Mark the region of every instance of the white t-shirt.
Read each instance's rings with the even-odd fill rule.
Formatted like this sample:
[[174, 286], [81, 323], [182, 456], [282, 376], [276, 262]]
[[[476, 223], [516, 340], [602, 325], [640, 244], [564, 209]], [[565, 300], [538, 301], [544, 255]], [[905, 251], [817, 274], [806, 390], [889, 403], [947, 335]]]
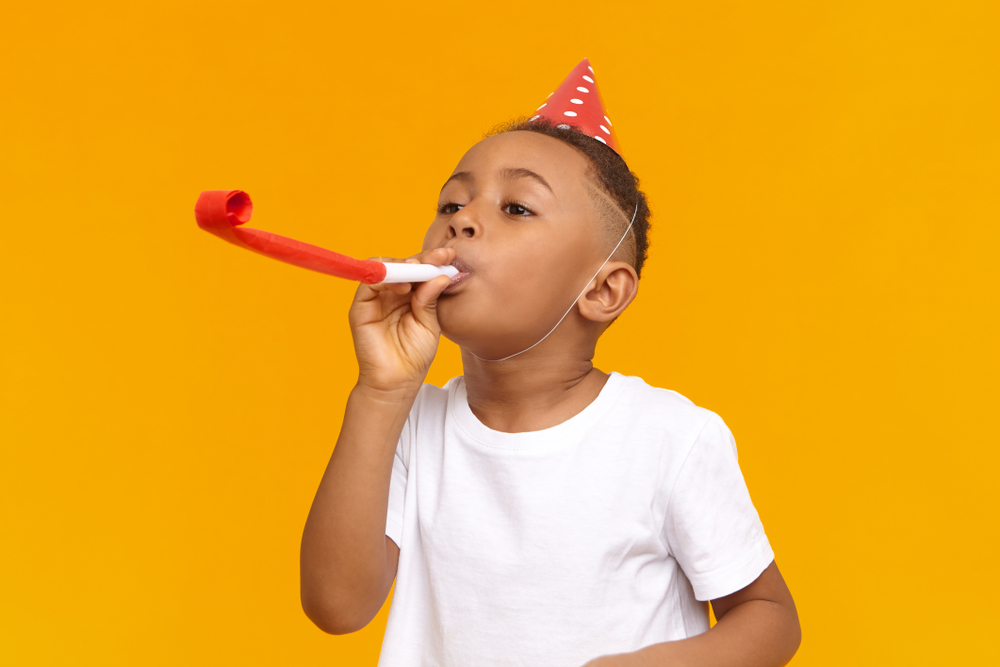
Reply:
[[578, 667], [600, 655], [632, 651], [651, 644], [693, 636], [709, 629], [707, 600], [730, 594], [752, 583], [775, 558], [740, 471], [733, 436], [718, 414], [697, 406], [677, 392], [651, 387], [639, 378], [612, 373], [596, 400], [573, 418], [543, 431], [502, 433], [482, 425], [469, 407], [463, 377], [453, 378], [442, 388], [424, 384], [402, 431], [391, 476], [386, 533], [400, 548], [399, 566], [379, 666], [501, 667]]

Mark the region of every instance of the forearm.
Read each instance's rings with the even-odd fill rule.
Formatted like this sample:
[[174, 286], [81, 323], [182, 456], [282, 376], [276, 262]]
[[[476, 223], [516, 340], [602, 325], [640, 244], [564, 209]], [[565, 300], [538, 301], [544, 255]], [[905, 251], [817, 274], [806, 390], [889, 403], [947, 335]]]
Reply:
[[633, 653], [610, 656], [606, 662], [607, 666], [632, 667], [778, 667], [788, 664], [800, 644], [800, 628], [795, 608], [769, 600], [750, 600], [732, 608], [710, 631], [682, 640], [653, 644]]
[[378, 612], [391, 585], [391, 578], [387, 571], [385, 524], [393, 459], [400, 434], [416, 394], [416, 390], [387, 393], [356, 386], [348, 399], [341, 432], [313, 502], [303, 533], [301, 549], [301, 582], [303, 607], [312, 620], [327, 632], [350, 626], [355, 618], [365, 618]]

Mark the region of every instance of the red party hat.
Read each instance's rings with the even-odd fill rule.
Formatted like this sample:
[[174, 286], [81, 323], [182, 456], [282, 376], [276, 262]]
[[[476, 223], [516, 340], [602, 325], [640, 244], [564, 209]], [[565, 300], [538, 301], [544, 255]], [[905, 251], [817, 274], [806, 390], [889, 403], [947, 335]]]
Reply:
[[531, 121], [541, 118], [547, 119], [566, 129], [572, 127], [606, 144], [621, 156], [621, 151], [596, 84], [594, 72], [588, 59], [583, 59], [562, 83], [537, 110]]

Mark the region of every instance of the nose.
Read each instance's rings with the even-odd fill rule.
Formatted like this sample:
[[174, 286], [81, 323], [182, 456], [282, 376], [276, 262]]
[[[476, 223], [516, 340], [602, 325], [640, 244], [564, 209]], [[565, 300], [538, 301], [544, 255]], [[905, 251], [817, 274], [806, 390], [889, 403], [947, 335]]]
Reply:
[[450, 219], [448, 232], [449, 238], [461, 237], [468, 238], [473, 238], [481, 235], [482, 231], [481, 227], [475, 216], [471, 205], [467, 205], [454, 214]]

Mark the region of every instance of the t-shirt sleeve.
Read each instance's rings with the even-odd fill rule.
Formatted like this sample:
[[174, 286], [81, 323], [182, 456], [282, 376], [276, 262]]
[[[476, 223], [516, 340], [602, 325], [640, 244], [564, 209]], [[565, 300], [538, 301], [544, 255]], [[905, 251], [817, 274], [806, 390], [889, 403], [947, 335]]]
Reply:
[[737, 462], [736, 445], [732, 433], [720, 417], [713, 413], [692, 444], [670, 487], [662, 538], [692, 585], [696, 599], [704, 601], [729, 595], [751, 584], [775, 558]]
[[410, 435], [411, 418], [407, 418], [403, 428], [395, 452], [391, 475], [386, 522], [386, 534], [399, 547], [401, 546], [404, 510], [404, 506], [408, 469], [406, 465]]

